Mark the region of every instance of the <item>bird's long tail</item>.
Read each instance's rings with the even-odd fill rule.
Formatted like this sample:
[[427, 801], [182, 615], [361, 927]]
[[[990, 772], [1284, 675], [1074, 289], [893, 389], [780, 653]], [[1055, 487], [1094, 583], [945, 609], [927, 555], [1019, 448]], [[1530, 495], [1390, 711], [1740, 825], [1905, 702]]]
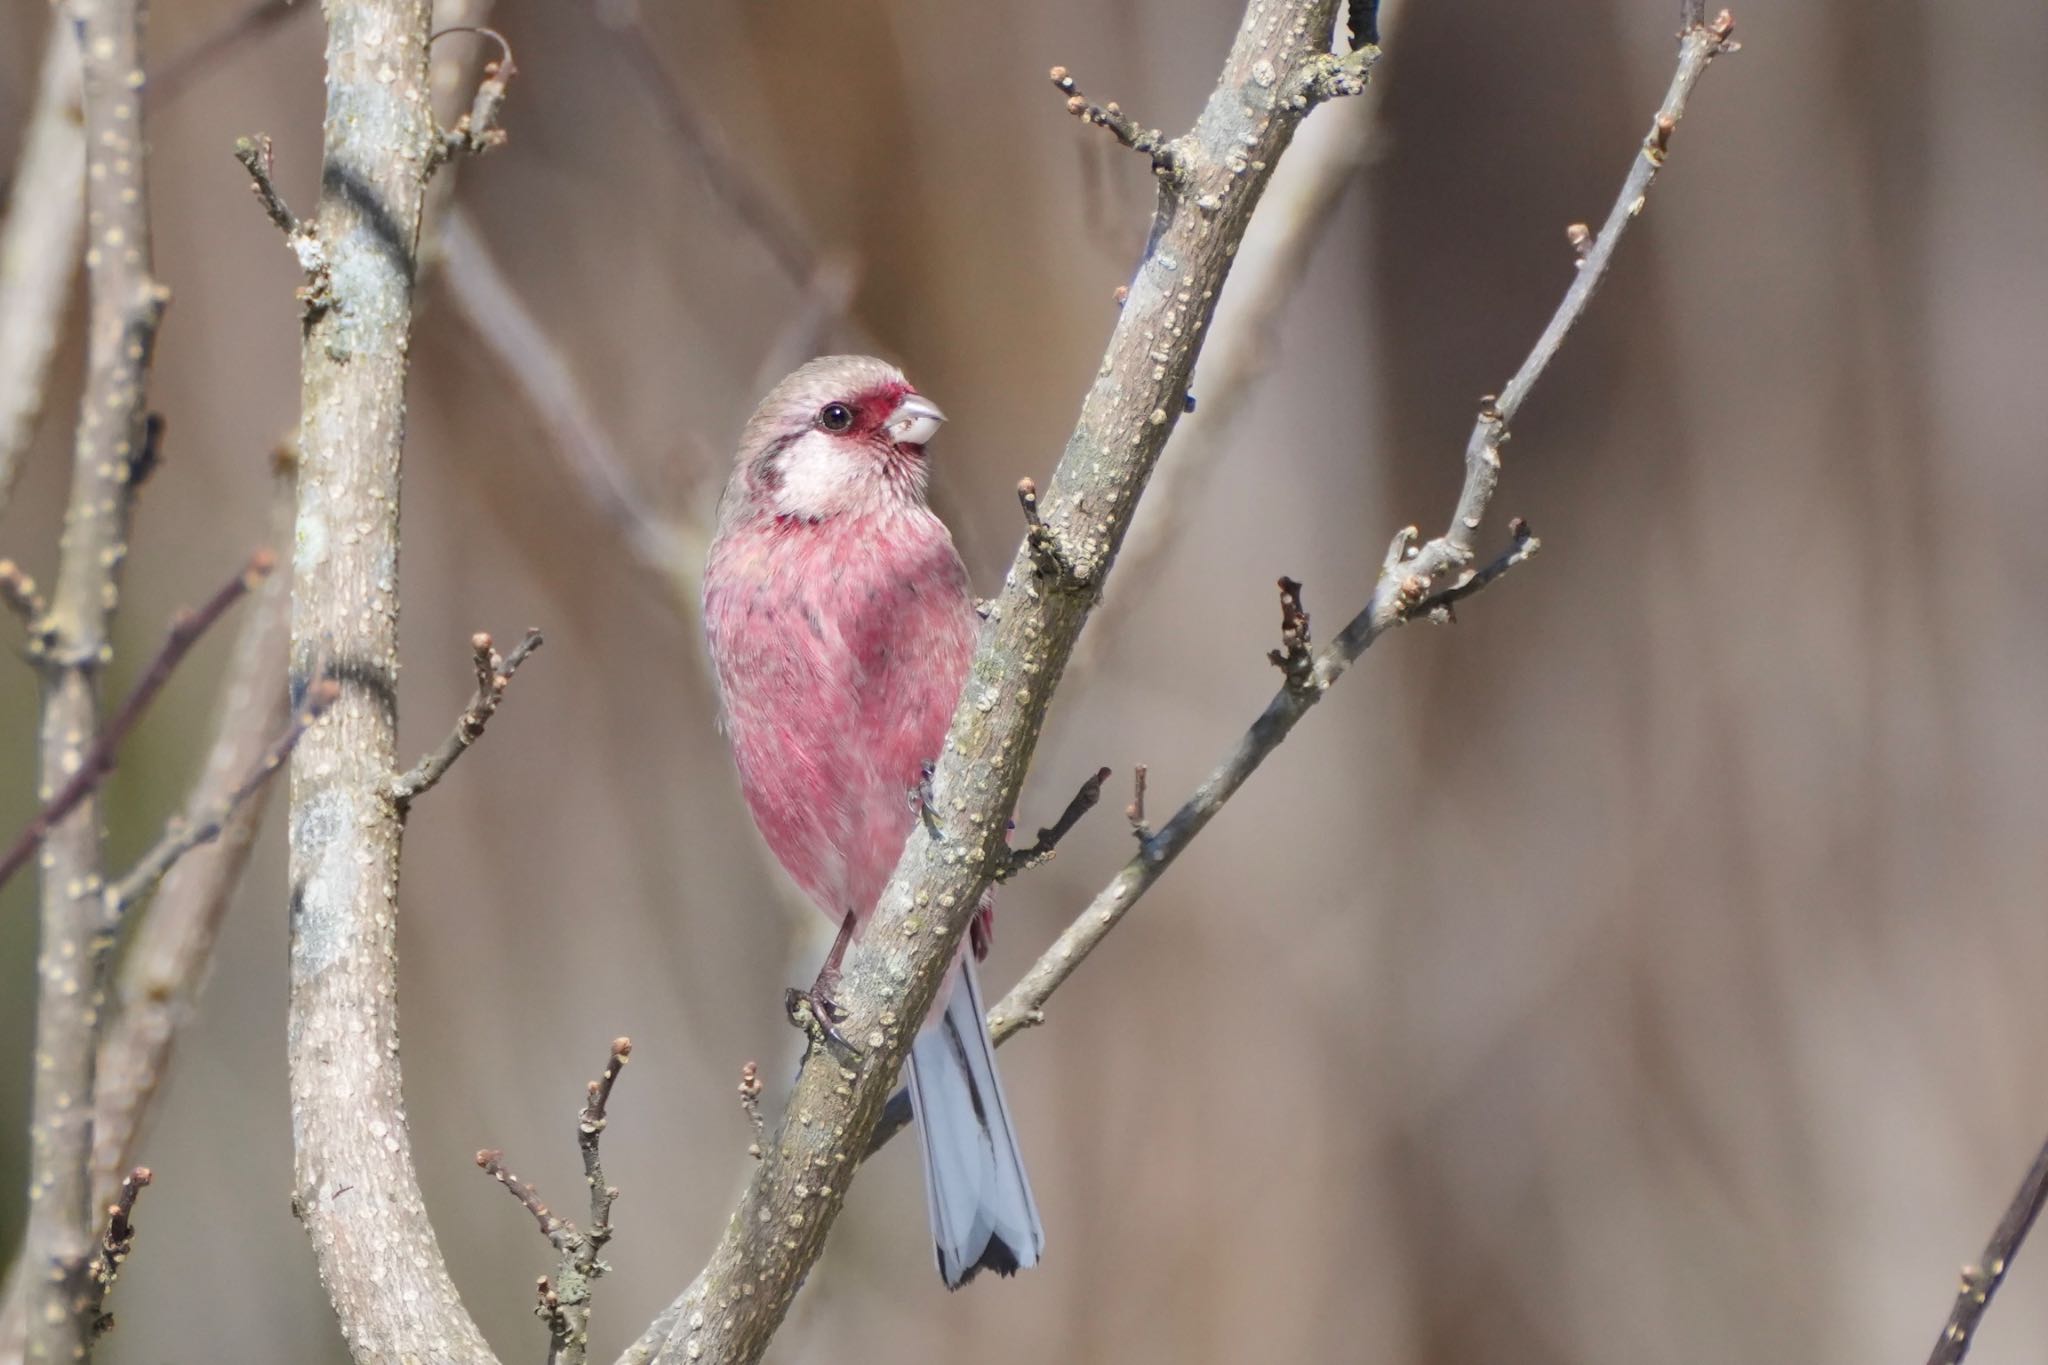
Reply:
[[1043, 1249], [1043, 1231], [1000, 1085], [971, 954], [962, 953], [942, 1016], [930, 1021], [912, 1044], [908, 1082], [923, 1155], [930, 1218], [940, 1272], [949, 1288], [959, 1288], [985, 1267], [1005, 1276], [1036, 1264]]

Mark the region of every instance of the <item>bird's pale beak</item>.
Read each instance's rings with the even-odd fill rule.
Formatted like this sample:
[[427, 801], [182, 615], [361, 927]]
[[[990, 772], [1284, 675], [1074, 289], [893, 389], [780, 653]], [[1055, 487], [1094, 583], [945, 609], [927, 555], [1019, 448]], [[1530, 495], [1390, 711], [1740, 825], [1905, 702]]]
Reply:
[[894, 443], [905, 445], [923, 445], [931, 439], [945, 419], [943, 412], [934, 404], [919, 394], [911, 393], [904, 397], [885, 423], [885, 429]]

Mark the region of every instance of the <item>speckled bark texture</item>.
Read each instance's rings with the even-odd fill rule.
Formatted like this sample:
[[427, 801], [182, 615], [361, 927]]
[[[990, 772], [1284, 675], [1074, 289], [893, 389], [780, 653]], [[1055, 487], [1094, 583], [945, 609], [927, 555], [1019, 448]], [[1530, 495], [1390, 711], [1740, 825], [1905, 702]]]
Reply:
[[1361, 87], [1366, 56], [1331, 57], [1336, 0], [1252, 0], [1215, 90], [1192, 132], [1170, 144], [1151, 243], [1041, 509], [1054, 541], [1051, 555], [1022, 547], [993, 603], [934, 780], [936, 833], [914, 833], [864, 935], [848, 954], [840, 994], [846, 1036], [863, 1050], [858, 1064], [847, 1069], [825, 1048], [811, 1050], [780, 1125], [707, 1267], [623, 1359], [635, 1362], [758, 1361], [823, 1245], [925, 1011], [1004, 849], [1003, 835], [1054, 690], [1161, 449], [1183, 410], [1199, 345], [1254, 205], [1301, 120], [1317, 99]]
[[316, 278], [303, 352], [302, 457], [295, 536], [292, 665], [296, 687], [318, 670], [337, 678], [342, 690], [325, 723], [306, 736], [291, 761], [289, 855], [291, 992], [288, 1043], [295, 1157], [294, 1198], [350, 1349], [358, 1361], [445, 1363], [492, 1359], [452, 1286], [426, 1214], [411, 1157], [401, 1086], [396, 990], [396, 928], [400, 825], [390, 788], [395, 767], [400, 473], [414, 273], [422, 203], [436, 138], [428, 97], [428, 0], [328, 0], [327, 95], [321, 198], [311, 225], [325, 272]]
[[[143, 163], [139, 0], [75, 0], [59, 17], [82, 43], [87, 173], [86, 260], [91, 273], [87, 380], [81, 404], [56, 586], [47, 615], [31, 625], [30, 651], [43, 679], [39, 787], [44, 800], [77, 771], [98, 736], [100, 673], [106, 661], [136, 479], [146, 471], [144, 382], [165, 293], [151, 275]], [[97, 798], [88, 799], [52, 830], [41, 848], [40, 940], [26, 1269], [28, 1280], [28, 1361], [83, 1360], [90, 1352], [97, 1302], [87, 1270], [99, 1223], [90, 1201], [91, 1114], [104, 969], [113, 928], [100, 894], [105, 879]]]

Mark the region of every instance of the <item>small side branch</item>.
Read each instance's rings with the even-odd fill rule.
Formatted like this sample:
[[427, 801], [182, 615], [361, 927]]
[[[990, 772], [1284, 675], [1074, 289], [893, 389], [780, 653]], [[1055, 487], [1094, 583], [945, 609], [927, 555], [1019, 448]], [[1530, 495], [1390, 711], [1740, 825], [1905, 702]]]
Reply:
[[436, 32], [430, 42], [453, 33], [472, 33], [491, 39], [500, 49], [500, 59], [486, 64], [470, 109], [460, 117], [454, 127], [441, 131], [433, 162], [436, 168], [464, 155], [477, 156], [503, 144], [508, 137], [500, 122], [510, 80], [518, 72], [509, 43], [497, 30], [481, 27], [457, 27]]
[[1313, 686], [1313, 665], [1309, 617], [1302, 601], [1302, 583], [1284, 576], [1278, 580], [1281, 615], [1281, 647], [1268, 652], [1268, 660], [1281, 671], [1290, 690], [1300, 691]]
[[1156, 175], [1170, 178], [1178, 173], [1177, 153], [1172, 142], [1158, 129], [1145, 129], [1124, 113], [1115, 101], [1097, 105], [1081, 93], [1073, 77], [1065, 66], [1054, 66], [1048, 74], [1055, 87], [1068, 96], [1066, 109], [1085, 123], [1104, 128], [1124, 146], [1148, 156]]
[[[48, 801], [0, 858], [0, 886], [24, 864], [52, 830], [96, 790], [116, 766], [122, 745], [190, 648], [245, 595], [265, 580], [275, 567], [275, 557], [269, 550], [259, 550], [197, 610], [175, 617], [162, 647], [75, 773]], [[0, 564], [0, 584], [6, 584], [12, 564]], [[34, 584], [22, 576], [28, 599], [34, 601]]]
[[251, 190], [272, 222], [289, 238], [302, 232], [300, 220], [287, 204], [274, 182], [274, 148], [272, 139], [265, 133], [238, 139], [234, 148], [234, 156], [251, 177]]
[[304, 700], [283, 732], [270, 745], [239, 784], [199, 817], [173, 820], [154, 846], [140, 858], [132, 870], [105, 891], [106, 917], [116, 923], [134, 906], [152, 892], [172, 867], [189, 852], [218, 838], [233, 814], [258, 793], [286, 761], [304, 735], [340, 697], [340, 685], [332, 679], [320, 679], [307, 689]]
[[1060, 840], [1099, 802], [1102, 788], [1112, 771], [1109, 767], [1102, 767], [1081, 786], [1053, 825], [1040, 829], [1033, 845], [1025, 849], [1008, 851], [1006, 861], [998, 865], [992, 875], [994, 881], [1000, 883], [1051, 859]]
[[1979, 1261], [1963, 1268], [1954, 1307], [1928, 1359], [1929, 1365], [1957, 1365], [1965, 1358], [1989, 1303], [2001, 1285], [2014, 1258], [2048, 1200], [2048, 1145], [2042, 1146], [1991, 1237]]
[[89, 1289], [92, 1337], [96, 1340], [114, 1326], [113, 1316], [104, 1311], [104, 1301], [133, 1247], [134, 1231], [132, 1215], [140, 1191], [152, 1183], [153, 1174], [148, 1167], [136, 1167], [122, 1180], [117, 1198], [108, 1207], [108, 1222], [90, 1269]]
[[533, 1186], [506, 1169], [500, 1150], [478, 1151], [475, 1163], [507, 1189], [528, 1212], [560, 1257], [555, 1277], [541, 1276], [536, 1283], [537, 1313], [549, 1327], [550, 1339], [549, 1365], [585, 1365], [593, 1284], [608, 1270], [600, 1255], [613, 1234], [611, 1211], [620, 1191], [605, 1182], [600, 1151], [613, 1086], [631, 1056], [632, 1040], [622, 1036], [612, 1041], [604, 1072], [586, 1086], [586, 1102], [578, 1120], [578, 1142], [590, 1195], [588, 1231], [553, 1213]]
[[48, 606], [34, 579], [11, 560], [0, 560], [0, 602], [18, 617], [25, 628], [34, 636], [38, 628], [37, 624], [47, 614]]
[[522, 663], [544, 642], [538, 629], [531, 629], [509, 655], [499, 654], [489, 633], [479, 633], [471, 638], [477, 686], [470, 703], [443, 744], [393, 781], [391, 795], [401, 814], [408, 811], [412, 802], [439, 782], [462, 754], [479, 738], [501, 704], [511, 680]]
[[1017, 496], [1027, 527], [1027, 543], [1039, 575], [1078, 587], [1085, 586], [1093, 576], [1091, 572], [1080, 567], [1066, 551], [1056, 534], [1043, 519], [1040, 509], [1038, 488], [1034, 480], [1026, 476], [1017, 484]]

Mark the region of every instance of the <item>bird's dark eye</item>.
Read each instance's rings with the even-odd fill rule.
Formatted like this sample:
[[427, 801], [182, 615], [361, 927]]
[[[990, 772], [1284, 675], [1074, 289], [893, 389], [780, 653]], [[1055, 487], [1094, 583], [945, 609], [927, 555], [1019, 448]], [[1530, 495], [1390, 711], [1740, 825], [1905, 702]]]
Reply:
[[854, 418], [852, 410], [844, 403], [835, 402], [825, 405], [820, 411], [817, 419], [820, 426], [831, 432], [843, 432], [852, 425]]

